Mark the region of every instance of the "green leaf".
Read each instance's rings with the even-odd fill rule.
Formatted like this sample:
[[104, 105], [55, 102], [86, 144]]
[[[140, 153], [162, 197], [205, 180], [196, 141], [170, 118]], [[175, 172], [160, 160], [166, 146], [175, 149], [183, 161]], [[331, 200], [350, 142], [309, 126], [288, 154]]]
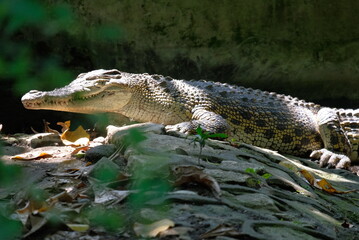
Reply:
[[93, 173], [93, 177], [100, 181], [100, 182], [105, 183], [114, 181], [117, 179], [118, 175], [119, 174], [117, 169], [112, 168], [104, 166], [101, 166], [96, 169], [95, 169]]
[[118, 230], [122, 227], [124, 226], [124, 216], [120, 213], [119, 209], [118, 211], [103, 209], [99, 207], [95, 207], [97, 208], [91, 208], [87, 214], [90, 221], [91, 225], [96, 226], [101, 226], [105, 228], [106, 230], [110, 231], [114, 231]]
[[21, 222], [19, 221], [12, 220], [8, 218], [1, 215], [0, 216], [0, 227], [1, 239], [5, 240], [20, 239], [22, 226]]
[[247, 168], [245, 171], [245, 172], [250, 173], [256, 174], [256, 171], [252, 168]]
[[129, 144], [135, 144], [135, 145], [147, 139], [147, 138], [144, 133], [135, 128], [133, 128], [128, 131], [128, 135], [126, 139], [127, 140]]
[[203, 135], [203, 129], [199, 126], [201, 125], [199, 125], [196, 130], [196, 132], [201, 138]]
[[7, 165], [0, 161], [0, 187], [4, 187], [11, 186], [11, 185], [22, 177], [22, 169], [20, 166], [14, 165]]
[[270, 173], [266, 173], [261, 176], [266, 179], [267, 179], [272, 176]]
[[210, 134], [209, 133], [208, 138], [226, 138], [229, 136], [227, 134], [221, 133], [218, 133], [214, 134]]

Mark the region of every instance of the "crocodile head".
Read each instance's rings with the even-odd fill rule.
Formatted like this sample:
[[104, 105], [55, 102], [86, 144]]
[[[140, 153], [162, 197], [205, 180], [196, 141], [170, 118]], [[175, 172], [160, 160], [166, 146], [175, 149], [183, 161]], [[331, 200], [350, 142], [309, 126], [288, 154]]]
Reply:
[[103, 69], [81, 74], [73, 81], [68, 85], [62, 88], [56, 89], [52, 91], [42, 91], [32, 90], [23, 96], [21, 100], [25, 108], [30, 109], [46, 109], [51, 110], [84, 113], [115, 112], [121, 113], [121, 108], [128, 103], [132, 95], [126, 74], [117, 70], [101, 70]]

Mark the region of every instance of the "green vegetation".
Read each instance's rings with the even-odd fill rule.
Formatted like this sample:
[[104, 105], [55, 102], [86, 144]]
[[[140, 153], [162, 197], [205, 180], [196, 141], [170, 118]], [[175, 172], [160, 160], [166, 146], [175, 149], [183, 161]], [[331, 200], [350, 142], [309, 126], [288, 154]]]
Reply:
[[148, 205], [151, 201], [158, 202], [150, 204], [151, 209], [164, 213], [167, 211], [166, 204], [162, 199], [171, 188], [170, 184], [168, 180], [169, 174], [169, 169], [167, 156], [158, 154], [146, 153], [146, 150], [141, 148], [140, 143], [146, 139], [145, 135], [136, 129], [130, 129], [125, 141], [125, 142], [135, 148], [136, 151], [143, 153], [147, 157], [147, 161], [143, 162], [136, 162], [132, 169], [133, 173], [131, 187], [132, 193], [129, 198], [129, 202], [134, 216], [138, 216], [141, 209], [148, 207]]
[[95, 227], [102, 227], [108, 231], [112, 232], [116, 232], [121, 231], [124, 226], [126, 221], [122, 213], [121, 215], [121, 210], [117, 208], [111, 209], [106, 209], [100, 206], [96, 207], [93, 207], [89, 209], [88, 210], [85, 214], [91, 224]]
[[6, 240], [12, 240], [20, 237], [21, 235], [21, 233], [22, 225], [20, 221], [10, 219], [9, 217], [6, 217], [2, 215], [0, 215], [0, 229], [1, 239]]
[[[14, 95], [20, 96], [31, 89], [52, 89], [66, 84], [78, 73], [69, 68], [68, 55], [55, 54], [62, 51], [59, 42], [69, 40], [62, 45], [72, 46], [74, 41], [77, 45], [86, 38], [87, 27], [75, 14], [71, 6], [63, 1], [13, 0], [0, 1], [0, 24], [2, 31], [0, 38], [0, 81], [3, 86], [12, 86], [5, 91], [12, 91]], [[30, 181], [24, 178], [26, 174], [20, 166], [5, 164], [1, 159], [0, 169], [0, 238], [5, 240], [18, 238], [22, 235], [23, 225], [16, 216], [15, 211], [18, 207], [14, 205], [12, 196], [23, 189], [28, 189], [24, 196], [23, 202], [29, 201], [33, 204], [41, 206], [48, 196], [47, 192], [37, 187]], [[120, 38], [122, 34], [117, 26], [101, 25], [92, 28], [92, 38], [102, 42], [112, 41]], [[96, 224], [105, 225], [112, 229], [116, 228], [115, 224], [122, 223], [116, 216], [98, 211], [90, 214], [90, 219]], [[44, 213], [50, 219], [58, 218], [56, 209]], [[101, 175], [104, 181], [113, 175], [106, 172]], [[1, 149], [0, 145], [0, 156], [2, 156]]]
[[[136, 129], [130, 129], [124, 137], [122, 143], [124, 145], [119, 147], [119, 152], [128, 147], [133, 151], [138, 152], [146, 156], [147, 161], [135, 161], [130, 167], [131, 176], [127, 177], [119, 167], [113, 163], [107, 162], [94, 170], [93, 176], [96, 180], [92, 185], [98, 189], [103, 189], [106, 191], [115, 191], [119, 187], [128, 191], [128, 196], [125, 203], [118, 205], [110, 205], [105, 208], [102, 204], [95, 204], [85, 210], [85, 216], [93, 227], [102, 227], [108, 231], [120, 233], [125, 227], [132, 227], [135, 222], [145, 223], [152, 219], [144, 219], [141, 215], [142, 209], [150, 209], [160, 215], [165, 217], [168, 210], [168, 205], [164, 197], [171, 188], [168, 178], [170, 173], [166, 156], [158, 154], [149, 153], [141, 147], [141, 142], [147, 139], [144, 133]], [[114, 161], [111, 157], [108, 161]], [[127, 181], [120, 181], [124, 179]]]
[[12, 165], [6, 165], [0, 160], [0, 191], [1, 195], [0, 200], [0, 233], [1, 239], [7, 240], [14, 239], [21, 236], [22, 225], [20, 221], [12, 218], [12, 214], [14, 210], [15, 206], [11, 205], [10, 199], [7, 198], [12, 191], [16, 191], [16, 186], [19, 180], [22, 179], [22, 172], [20, 167]]
[[96, 41], [100, 43], [106, 43], [121, 39], [122, 35], [121, 29], [117, 26], [106, 23], [96, 25], [89, 28], [75, 13], [72, 6], [63, 1], [13, 0], [0, 1], [0, 23], [3, 29], [0, 39], [0, 69], [1, 75], [0, 80], [7, 80], [11, 79], [14, 83], [13, 90], [15, 94], [20, 95], [32, 89], [52, 89], [66, 84], [79, 73], [71, 70], [80, 66], [71, 66], [71, 62], [74, 58], [69, 51], [76, 50], [77, 46], [89, 45], [88, 39]]
[[0, 6], [0, 21], [4, 30], [0, 37], [0, 48], [2, 53], [0, 56], [0, 70], [2, 73], [1, 80], [12, 79], [15, 83], [13, 90], [16, 94], [20, 95], [29, 90], [36, 88], [47, 89], [64, 83], [71, 78], [72, 73], [63, 67], [57, 57], [52, 56], [45, 52], [41, 55], [38, 51], [44, 52], [40, 48], [45, 46], [46, 41], [50, 41], [59, 34], [68, 33], [76, 23], [70, 7], [65, 4], [57, 4], [50, 7], [43, 4], [35, 0], [14, 0], [12, 1], [1, 1]]
[[198, 158], [198, 164], [200, 164], [200, 160], [202, 155], [202, 151], [206, 143], [206, 140], [210, 138], [226, 138], [228, 137], [227, 134], [221, 133], [214, 133], [216, 134], [206, 132], [200, 127], [202, 126], [198, 126], [196, 130], [196, 134], [193, 143], [198, 142], [200, 148]]
[[[12, 165], [7, 165], [0, 161], [0, 188], [4, 188], [11, 187], [14, 183], [15, 180], [21, 178], [22, 174], [22, 170], [20, 166]], [[1, 152], [0, 154], [1, 156]]]
[[265, 179], [267, 179], [272, 176], [272, 175], [268, 173], [263, 173], [265, 174], [259, 175], [258, 173], [255, 169], [251, 168], [247, 168], [245, 171], [245, 172], [257, 175]]
[[246, 182], [247, 182], [247, 185], [251, 187], [258, 188], [262, 182], [263, 179], [267, 179], [271, 177], [272, 175], [269, 173], [260, 174], [259, 172], [252, 168], [249, 168], [245, 169], [245, 171], [253, 176], [252, 178], [248, 178]]

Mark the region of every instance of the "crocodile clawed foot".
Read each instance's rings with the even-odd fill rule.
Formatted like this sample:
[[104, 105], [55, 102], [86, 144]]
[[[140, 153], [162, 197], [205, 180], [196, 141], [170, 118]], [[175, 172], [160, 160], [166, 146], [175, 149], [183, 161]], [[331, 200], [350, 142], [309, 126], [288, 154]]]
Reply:
[[189, 134], [195, 130], [194, 125], [189, 122], [184, 122], [177, 124], [173, 125], [169, 125], [165, 126], [165, 131], [171, 133], [175, 133], [175, 134], [179, 133], [180, 136], [184, 135], [188, 135]]
[[312, 158], [319, 159], [319, 163], [320, 167], [326, 167], [324, 166], [330, 167], [334, 167], [338, 169], [346, 169], [350, 166], [351, 162], [351, 160], [345, 155], [332, 152], [326, 149], [319, 149], [321, 150], [316, 150], [311, 153], [310, 157]]

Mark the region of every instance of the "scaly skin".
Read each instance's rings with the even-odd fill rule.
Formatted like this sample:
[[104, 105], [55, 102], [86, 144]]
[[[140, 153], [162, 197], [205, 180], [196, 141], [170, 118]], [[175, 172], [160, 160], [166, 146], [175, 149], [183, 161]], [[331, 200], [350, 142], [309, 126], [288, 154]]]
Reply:
[[159, 75], [135, 74], [114, 70], [97, 70], [79, 75], [75, 80], [65, 87], [47, 92], [33, 90], [23, 96], [22, 101], [25, 107], [29, 109], [44, 109], [84, 113], [108, 112], [121, 114], [138, 122], [152, 122], [165, 124], [168, 131], [177, 131], [188, 133], [194, 130], [199, 125], [205, 130], [217, 133], [227, 133], [231, 139], [263, 147], [298, 156], [311, 156], [320, 159], [321, 165], [330, 165], [342, 168], [349, 166], [350, 162], [358, 161], [359, 127], [359, 110], [349, 110], [325, 108], [315, 104], [306, 102], [289, 96], [225, 84], [205, 81], [193, 81], [177, 80]]

